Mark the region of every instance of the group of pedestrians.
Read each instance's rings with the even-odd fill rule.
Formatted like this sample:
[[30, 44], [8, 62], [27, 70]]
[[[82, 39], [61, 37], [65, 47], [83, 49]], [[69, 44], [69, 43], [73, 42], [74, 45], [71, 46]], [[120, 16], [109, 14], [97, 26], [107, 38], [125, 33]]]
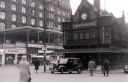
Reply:
[[[109, 71], [110, 63], [106, 57], [102, 64], [101, 69], [105, 77], [106, 75], [108, 78]], [[88, 67], [90, 71], [90, 76], [94, 76], [93, 75], [94, 70], [95, 72], [96, 66], [95, 62], [93, 58], [91, 58], [88, 64]]]
[[[18, 67], [20, 71], [20, 82], [30, 82], [31, 80], [31, 75], [29, 65], [29, 61], [28, 63], [27, 58], [24, 54], [24, 56], [22, 56], [22, 58], [18, 65]], [[106, 57], [102, 65], [102, 71], [105, 77], [106, 74], [108, 77], [109, 70], [109, 66], [110, 64], [107, 58]], [[90, 71], [90, 74], [92, 77], [95, 70], [96, 64], [95, 65], [95, 61], [92, 57], [88, 63], [88, 67]], [[35, 66], [36, 74], [39, 68], [40, 63], [39, 62], [37, 59], [34, 64]]]

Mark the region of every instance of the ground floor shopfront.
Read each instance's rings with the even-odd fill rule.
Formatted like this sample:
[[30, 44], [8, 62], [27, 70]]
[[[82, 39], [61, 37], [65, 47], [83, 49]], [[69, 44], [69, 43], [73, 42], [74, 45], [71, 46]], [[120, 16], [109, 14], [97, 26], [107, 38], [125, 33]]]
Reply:
[[[5, 65], [11, 65], [16, 64], [20, 61], [22, 56], [25, 55], [26, 55], [29, 62], [32, 63], [33, 59], [32, 61], [33, 57], [38, 57], [43, 58], [44, 55], [44, 51], [43, 50], [39, 50], [36, 48], [29, 48], [28, 47], [28, 52], [26, 52], [27, 49], [25, 48], [3, 48], [5, 49], [0, 49], [0, 66], [2, 64], [3, 65], [7, 64]], [[46, 58], [47, 56], [49, 61], [53, 61], [59, 59], [57, 58], [62, 56], [62, 53], [58, 52], [55, 52], [54, 50], [48, 50], [45, 52], [46, 56]]]
[[103, 62], [105, 58], [108, 58], [110, 62], [110, 67], [113, 68], [121, 68], [125, 65], [127, 64], [128, 66], [128, 49], [119, 49], [115, 48], [115, 49], [110, 48], [112, 49], [102, 48], [97, 49], [99, 48], [95, 49], [71, 49], [65, 50], [65, 57], [77, 57], [82, 59], [82, 62], [84, 66], [84, 68], [87, 68], [88, 67], [88, 63], [90, 59], [90, 58], [94, 58], [95, 61], [97, 65], [102, 65]]

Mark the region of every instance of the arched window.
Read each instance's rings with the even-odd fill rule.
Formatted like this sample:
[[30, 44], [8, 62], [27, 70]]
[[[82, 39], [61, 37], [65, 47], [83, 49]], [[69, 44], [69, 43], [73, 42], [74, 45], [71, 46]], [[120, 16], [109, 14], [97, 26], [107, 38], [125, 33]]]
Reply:
[[35, 25], [35, 19], [31, 19], [31, 24], [34, 25]]
[[43, 22], [42, 19], [39, 23], [39, 26], [42, 27], [43, 26]]
[[5, 19], [5, 12], [0, 12], [0, 19]]
[[16, 21], [16, 15], [14, 14], [12, 14], [12, 18], [11, 18], [13, 22]]
[[22, 16], [22, 23], [26, 23], [26, 17], [24, 16]]
[[0, 2], [0, 7], [3, 8], [5, 8], [5, 2], [3, 1]]
[[16, 11], [16, 5], [13, 4], [11, 7], [12, 10], [15, 11]]

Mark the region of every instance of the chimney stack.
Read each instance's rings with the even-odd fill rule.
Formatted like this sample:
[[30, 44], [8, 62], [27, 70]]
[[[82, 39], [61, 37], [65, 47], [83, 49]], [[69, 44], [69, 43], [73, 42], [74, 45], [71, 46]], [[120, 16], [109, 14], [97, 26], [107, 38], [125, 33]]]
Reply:
[[99, 12], [100, 8], [100, 0], [94, 0], [94, 6]]

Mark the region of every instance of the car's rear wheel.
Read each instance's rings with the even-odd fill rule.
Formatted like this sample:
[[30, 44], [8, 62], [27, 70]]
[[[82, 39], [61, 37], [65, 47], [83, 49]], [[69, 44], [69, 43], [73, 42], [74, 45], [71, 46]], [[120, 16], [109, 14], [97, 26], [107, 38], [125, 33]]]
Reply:
[[60, 69], [61, 73], [62, 75], [64, 71], [64, 68], [62, 68]]
[[52, 69], [51, 72], [51, 74], [54, 74], [54, 69]]
[[79, 75], [82, 71], [80, 67], [77, 71], [77, 72]]

